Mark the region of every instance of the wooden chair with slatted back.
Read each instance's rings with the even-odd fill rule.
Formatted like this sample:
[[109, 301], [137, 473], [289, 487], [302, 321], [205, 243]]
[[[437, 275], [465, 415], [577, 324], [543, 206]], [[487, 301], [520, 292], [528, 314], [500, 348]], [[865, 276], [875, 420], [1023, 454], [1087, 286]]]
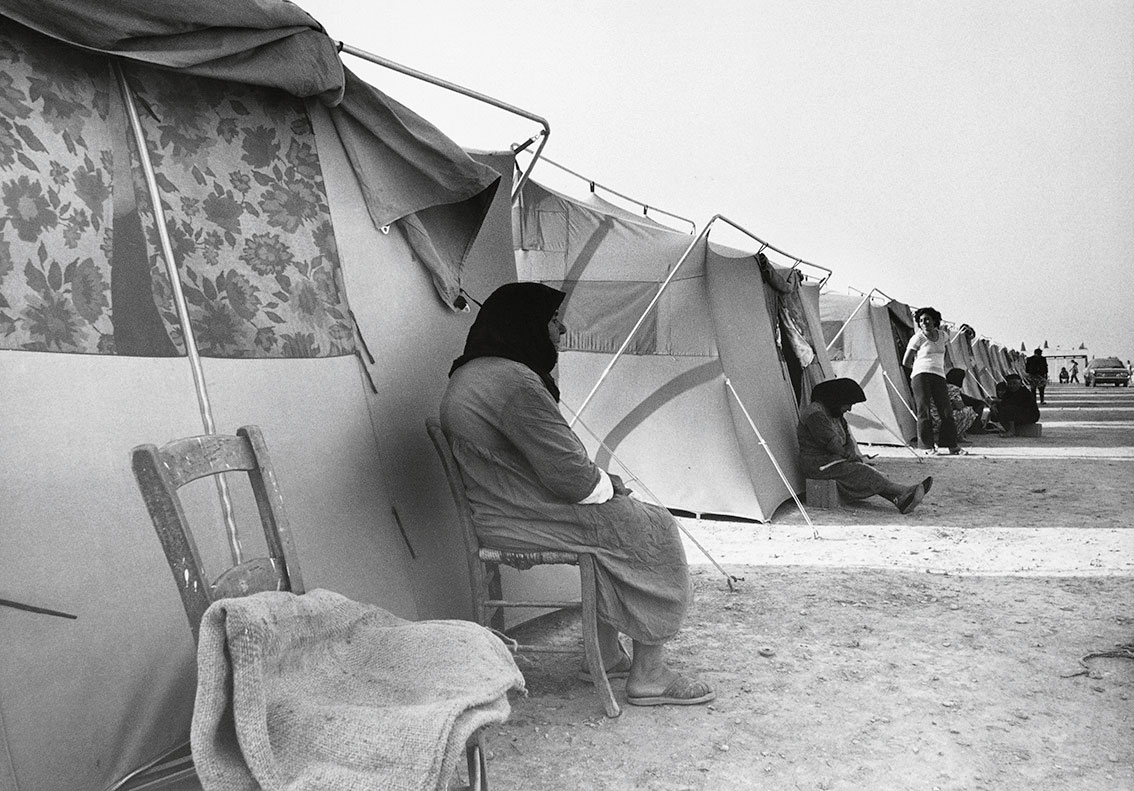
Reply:
[[[583, 637], [582, 649], [589, 672], [608, 717], [618, 717], [621, 711], [606, 674], [599, 647], [595, 569], [595, 560], [592, 554], [550, 550], [528, 551], [502, 550], [484, 546], [475, 532], [471, 509], [458, 465], [438, 420], [434, 418], [427, 418], [426, 428], [439, 456], [457, 509], [459, 527], [465, 544], [475, 615], [481, 625], [490, 626], [500, 632], [504, 632], [504, 609], [508, 607], [548, 609], [580, 609]], [[522, 570], [549, 564], [565, 564], [579, 566], [581, 599], [566, 601], [525, 601], [504, 599], [499, 566], [503, 565]], [[519, 653], [579, 653], [579, 648], [562, 648], [540, 645], [516, 645], [513, 649]]]
[[[287, 591], [297, 594], [305, 593], [299, 563], [280, 493], [261, 430], [255, 425], [238, 428], [236, 435], [203, 435], [174, 440], [159, 448], [150, 443], [132, 449], [132, 467], [141, 492], [176, 583], [196, 644], [204, 612], [214, 600], [251, 595], [265, 591]], [[255, 499], [266, 543], [267, 556], [244, 560], [226, 569], [211, 581], [207, 575], [177, 490], [198, 479], [227, 473], [247, 473]], [[483, 727], [470, 740], [466, 749], [470, 789], [487, 789], [487, 766]]]
[[[133, 470], [182, 600], [196, 642], [205, 609], [216, 599], [243, 596], [264, 591], [288, 591], [298, 594], [304, 593], [300, 567], [277, 482], [267, 452], [262, 433], [256, 425], [239, 428], [236, 436], [204, 435], [174, 440], [160, 448], [150, 444], [138, 446], [132, 450]], [[205, 477], [240, 472], [247, 473], [259, 512], [267, 549], [267, 556], [245, 560], [226, 569], [213, 580], [207, 576], [178, 492], [181, 487]]]

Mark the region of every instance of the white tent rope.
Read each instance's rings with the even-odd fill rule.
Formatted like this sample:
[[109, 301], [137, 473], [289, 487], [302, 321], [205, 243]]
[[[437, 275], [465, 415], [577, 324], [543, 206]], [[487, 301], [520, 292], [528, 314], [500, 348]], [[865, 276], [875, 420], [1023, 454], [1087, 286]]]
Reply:
[[[642, 489], [656, 505], [665, 508], [660, 498], [650, 490], [643, 480], [632, 471], [596, 433], [590, 429], [568, 405], [560, 401], [561, 406], [572, 414], [574, 418], [582, 427], [610, 456], [613, 461], [630, 476], [630, 480], [639, 483]], [[696, 547], [725, 577], [730, 590], [733, 590], [733, 581], [740, 582], [743, 578], [729, 574], [691, 533], [683, 524], [676, 520], [675, 521], [679, 529]]]
[[[206, 434], [213, 435], [216, 431], [198, 350], [190, 322], [188, 308], [173, 253], [152, 161], [133, 95], [120, 62], [113, 59], [114, 68], [128, 115], [151, 203], [157, 232], [180, 323], [195, 386], [200, 413]], [[224, 474], [214, 476], [218, 492], [233, 563], [238, 566], [242, 561], [242, 553], [231, 500]]]
[[759, 442], [801, 513], [804, 519], [813, 532], [813, 538], [821, 538], [798, 496], [749, 413], [732, 384], [727, 376], [724, 381], [726, 386], [734, 397], [752, 430], [755, 434]]

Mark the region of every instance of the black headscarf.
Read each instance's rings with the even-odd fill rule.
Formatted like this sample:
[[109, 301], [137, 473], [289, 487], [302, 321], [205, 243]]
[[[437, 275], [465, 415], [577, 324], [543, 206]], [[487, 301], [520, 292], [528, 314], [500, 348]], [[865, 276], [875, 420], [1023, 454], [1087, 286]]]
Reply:
[[945, 379], [947, 384], [951, 384], [961, 387], [966, 377], [966, 370], [959, 368], [951, 368], [946, 374]]
[[453, 362], [449, 375], [467, 362], [480, 357], [499, 357], [522, 363], [537, 373], [555, 400], [559, 401], [559, 390], [550, 374], [557, 362], [558, 353], [548, 334], [548, 324], [566, 296], [564, 292], [539, 283], [523, 282], [506, 284], [498, 288], [485, 300], [468, 334], [463, 354]]
[[812, 401], [822, 403], [831, 414], [836, 414], [839, 407], [850, 404], [865, 402], [866, 398], [861, 386], [854, 380], [849, 378], [837, 378], [817, 383], [812, 390]]

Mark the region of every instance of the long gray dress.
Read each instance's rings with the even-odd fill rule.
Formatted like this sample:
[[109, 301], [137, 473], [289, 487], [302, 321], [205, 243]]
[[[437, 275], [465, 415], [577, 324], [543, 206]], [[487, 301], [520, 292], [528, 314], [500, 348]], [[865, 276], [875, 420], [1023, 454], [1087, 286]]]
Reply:
[[813, 402], [801, 410], [797, 432], [802, 470], [807, 478], [835, 480], [840, 494], [850, 500], [861, 500], [873, 495], [886, 496], [885, 492], [894, 491], [897, 486], [876, 469], [867, 465], [845, 420], [841, 417], [833, 417], [819, 402]]
[[601, 475], [537, 374], [523, 364], [498, 357], [483, 357], [469, 361], [453, 372], [441, 405], [440, 421], [462, 473], [478, 535], [487, 546], [500, 549], [545, 549], [593, 552], [597, 562], [598, 609], [600, 618], [633, 639], [648, 644], [663, 643], [678, 631], [691, 599], [691, 585], [678, 525], [665, 509], [620, 494], [601, 504], [580, 505], [598, 483]]

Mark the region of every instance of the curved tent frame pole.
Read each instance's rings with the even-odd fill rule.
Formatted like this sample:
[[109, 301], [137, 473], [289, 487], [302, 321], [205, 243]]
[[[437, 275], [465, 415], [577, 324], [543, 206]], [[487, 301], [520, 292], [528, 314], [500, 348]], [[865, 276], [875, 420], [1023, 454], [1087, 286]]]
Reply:
[[[891, 297], [887, 294], [876, 288], [874, 288], [865, 296], [872, 296], [876, 294], [890, 301], [898, 301]], [[853, 291], [859, 294], [864, 294], [860, 290], [850, 287], [849, 290]]]
[[612, 189], [565, 166], [552, 160], [545, 156], [541, 161], [586, 182], [589, 186], [592, 194], [597, 188], [642, 207], [643, 216], [648, 216], [647, 212], [652, 211], [691, 225], [690, 235], [696, 233], [696, 223], [690, 219], [646, 204], [629, 196]]
[[765, 248], [771, 247], [742, 226], [722, 215], [716, 213], [705, 225], [699, 234], [692, 241], [672, 268], [628, 335], [602, 373], [580, 406], [577, 412], [570, 422], [571, 427], [578, 420], [578, 416], [583, 412], [616, 363], [621, 357], [679, 270], [699, 243], [708, 236], [714, 224], [719, 220], [729, 225], [758, 242]]
[[[200, 412], [205, 433], [211, 435], [216, 433], [215, 424], [204, 378], [199, 352], [189, 319], [188, 308], [173, 253], [155, 173], [133, 94], [120, 61], [113, 60], [114, 69], [128, 116], [152, 207], [157, 232], [180, 323], [193, 378]], [[238, 565], [243, 561], [242, 552], [230, 495], [224, 475], [217, 475], [215, 479], [233, 563]]]
[[532, 155], [533, 159], [514, 186], [511, 197], [513, 203], [519, 195], [543, 149], [551, 132], [549, 122], [542, 117], [487, 95], [464, 87], [451, 82], [403, 65], [369, 52], [338, 41], [338, 50], [375, 64], [474, 99], [540, 124], [542, 128], [540, 132], [516, 148], [522, 151], [538, 138], [539, 142]]
[[756, 436], [759, 443], [762, 447], [808, 525], [812, 530], [812, 537], [816, 539], [821, 538], [802, 503], [755, 423], [746, 407], [731, 382], [730, 378], [726, 377], [725, 384], [740, 408], [746, 420]]

